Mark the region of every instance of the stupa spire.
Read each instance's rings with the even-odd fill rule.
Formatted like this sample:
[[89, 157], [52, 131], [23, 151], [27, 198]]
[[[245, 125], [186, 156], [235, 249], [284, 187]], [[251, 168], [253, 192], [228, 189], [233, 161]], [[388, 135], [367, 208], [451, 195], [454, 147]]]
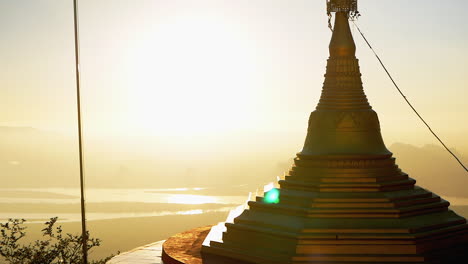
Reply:
[[358, 61], [355, 56], [356, 47], [350, 30], [347, 15], [345, 12], [340, 12], [336, 15], [334, 31], [330, 42], [329, 49], [330, 57], [327, 63], [327, 68], [321, 98], [316, 110], [367, 110], [371, 109], [363, 90], [360, 71]]
[[368, 156], [387, 158], [393, 154], [386, 148], [381, 135], [380, 125], [377, 115], [372, 109], [364, 92], [358, 60], [355, 56], [356, 48], [348, 21], [351, 12], [358, 12], [355, 8], [356, 1], [340, 1], [339, 6], [332, 1], [327, 4], [329, 12], [336, 10], [335, 25], [329, 47], [330, 56], [327, 62], [327, 67], [321, 97], [315, 111], [311, 113], [308, 128], [308, 132], [303, 149], [299, 155], [304, 158], [311, 157], [360, 158]]
[[348, 19], [348, 12], [338, 12], [336, 16], [334, 29], [331, 40], [329, 46], [329, 52], [331, 58], [355, 58], [356, 47], [354, 41], [353, 37], [350, 30]]

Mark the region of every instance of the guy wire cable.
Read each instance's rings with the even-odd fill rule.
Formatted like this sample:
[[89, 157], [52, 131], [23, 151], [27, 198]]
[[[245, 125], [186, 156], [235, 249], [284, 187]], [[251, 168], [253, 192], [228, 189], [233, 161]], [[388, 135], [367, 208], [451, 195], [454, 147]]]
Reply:
[[77, 108], [78, 133], [79, 157], [80, 186], [81, 206], [81, 213], [82, 235], [82, 242], [83, 264], [88, 264], [88, 249], [87, 247], [88, 235], [86, 227], [85, 201], [84, 182], [84, 159], [83, 155], [82, 132], [81, 105], [80, 84], [80, 63], [79, 40], [78, 13], [77, 0], [73, 0], [74, 18], [74, 37], [75, 59], [76, 88]]
[[392, 76], [389, 72], [384, 64], [365, 36], [364, 35], [357, 24], [356, 24], [354, 19], [351, 19], [351, 20], [358, 30], [360, 34], [368, 46], [374, 54], [390, 79], [395, 87], [406, 102], [414, 112], [425, 125], [429, 130], [432, 134], [442, 145], [456, 160], [465, 171], [466, 172], [468, 172], [467, 168], [462, 162], [445, 144], [440, 138], [432, 129], [429, 125], [413, 106], [402, 91], [394, 80]]

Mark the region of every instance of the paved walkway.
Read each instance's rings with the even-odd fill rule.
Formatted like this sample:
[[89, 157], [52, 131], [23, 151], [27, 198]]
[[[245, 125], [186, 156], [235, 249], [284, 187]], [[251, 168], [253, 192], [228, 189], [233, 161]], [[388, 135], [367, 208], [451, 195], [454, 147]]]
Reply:
[[163, 264], [161, 259], [162, 251], [162, 244], [166, 241], [161, 241], [150, 244], [131, 250], [132, 251], [122, 253], [108, 261], [107, 264]]

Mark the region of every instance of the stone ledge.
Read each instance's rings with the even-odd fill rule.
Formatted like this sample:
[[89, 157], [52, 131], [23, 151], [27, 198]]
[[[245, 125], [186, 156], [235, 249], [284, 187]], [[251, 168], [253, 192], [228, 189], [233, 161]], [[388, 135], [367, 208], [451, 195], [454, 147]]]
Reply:
[[140, 247], [133, 249], [130, 251], [122, 253], [108, 261], [107, 264], [163, 264], [161, 257], [162, 255], [162, 246], [165, 241], [163, 240]]
[[165, 264], [202, 264], [201, 250], [202, 244], [205, 238], [208, 234], [212, 226], [206, 226], [204, 227], [197, 228], [181, 233], [177, 234], [171, 237], [164, 242], [163, 246], [162, 259]]

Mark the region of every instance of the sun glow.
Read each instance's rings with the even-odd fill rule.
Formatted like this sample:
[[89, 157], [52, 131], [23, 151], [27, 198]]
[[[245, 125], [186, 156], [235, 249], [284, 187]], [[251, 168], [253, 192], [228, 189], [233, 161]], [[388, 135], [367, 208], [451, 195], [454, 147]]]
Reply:
[[256, 97], [251, 95], [255, 69], [255, 52], [244, 33], [232, 23], [224, 22], [206, 17], [175, 18], [159, 25], [148, 35], [148, 39], [142, 40], [139, 47], [129, 53], [131, 80], [128, 98], [129, 102], [128, 123], [139, 128], [143, 131], [174, 134], [181, 133], [205, 133], [209, 131], [214, 133], [248, 126], [250, 114], [255, 106], [251, 99]]

